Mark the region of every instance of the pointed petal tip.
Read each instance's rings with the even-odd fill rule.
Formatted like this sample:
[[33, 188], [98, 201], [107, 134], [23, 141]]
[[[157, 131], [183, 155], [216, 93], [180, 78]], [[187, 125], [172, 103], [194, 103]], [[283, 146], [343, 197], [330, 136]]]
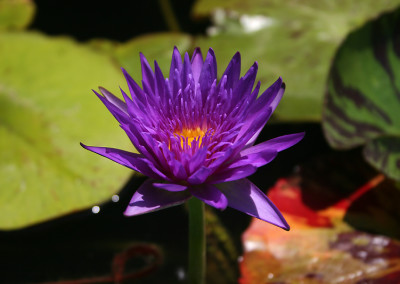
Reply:
[[290, 231], [290, 226], [285, 219], [281, 213], [280, 214], [280, 219], [279, 220], [271, 221], [270, 219], [260, 218], [256, 216], [252, 216], [254, 217], [261, 220], [262, 221], [264, 221], [280, 228], [286, 231]]
[[178, 48], [176, 47], [178, 46], [174, 46], [173, 53], [174, 56], [175, 54], [180, 56], [181, 54]]
[[101, 86], [98, 86], [99, 91], [103, 94], [105, 93], [103, 92], [109, 92], [107, 89]]
[[98, 86], [98, 88], [101, 94], [108, 99], [113, 96], [114, 96], [110, 91], [103, 87], [102, 86]]
[[149, 212], [140, 212], [140, 210], [136, 210], [139, 208], [132, 206], [130, 205], [132, 204], [128, 204], [128, 205], [124, 212], [123, 213], [124, 216], [129, 217], [140, 215], [142, 215], [146, 213], [150, 213], [151, 212], [149, 209]]
[[247, 179], [243, 179], [235, 181], [219, 184], [217, 186], [223, 194], [225, 194], [229, 202], [228, 206], [235, 209], [243, 212], [249, 215], [272, 224], [288, 231], [290, 227], [279, 210], [260, 189]]
[[128, 210], [128, 207], [123, 213], [124, 216], [129, 217], [134, 216], [134, 214], [130, 213], [130, 210]]
[[127, 71], [127, 70], [122, 67], [121, 68], [121, 69], [123, 73], [124, 76], [127, 80], [131, 78], [131, 77]]
[[215, 57], [215, 54], [214, 50], [210, 47], [208, 50], [208, 54], [209, 54], [214, 57]]
[[197, 59], [201, 59], [201, 62], [203, 62], [203, 56], [200, 48], [198, 47], [196, 47], [193, 52], [192, 55], [191, 60], [192, 64], [193, 62], [197, 57]]
[[97, 96], [101, 96], [96, 90], [92, 89], [91, 89]]
[[193, 52], [193, 54], [202, 54], [201, 49], [200, 47], [196, 47]]
[[258, 70], [258, 63], [256, 60], [251, 67], [251, 68], [255, 70], [256, 73]]

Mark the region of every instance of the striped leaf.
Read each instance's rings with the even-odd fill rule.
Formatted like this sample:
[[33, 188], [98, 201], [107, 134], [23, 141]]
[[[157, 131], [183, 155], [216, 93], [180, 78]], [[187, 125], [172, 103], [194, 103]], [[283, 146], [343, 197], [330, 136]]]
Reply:
[[348, 149], [365, 144], [364, 154], [367, 161], [393, 179], [400, 180], [400, 8], [393, 12], [384, 15], [350, 34], [339, 49], [334, 59], [328, 79], [323, 114], [323, 126], [326, 138], [332, 147], [339, 149]]

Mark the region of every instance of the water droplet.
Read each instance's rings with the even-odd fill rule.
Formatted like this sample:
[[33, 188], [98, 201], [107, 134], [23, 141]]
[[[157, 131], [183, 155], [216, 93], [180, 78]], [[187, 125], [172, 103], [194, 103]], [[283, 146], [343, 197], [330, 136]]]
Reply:
[[176, 272], [177, 276], [179, 280], [184, 280], [186, 275], [185, 271], [183, 267], [178, 267], [177, 271]]
[[113, 202], [118, 202], [119, 200], [119, 196], [117, 195], [113, 195], [111, 199]]
[[96, 214], [100, 212], [100, 207], [98, 206], [93, 206], [92, 209], [92, 213]]

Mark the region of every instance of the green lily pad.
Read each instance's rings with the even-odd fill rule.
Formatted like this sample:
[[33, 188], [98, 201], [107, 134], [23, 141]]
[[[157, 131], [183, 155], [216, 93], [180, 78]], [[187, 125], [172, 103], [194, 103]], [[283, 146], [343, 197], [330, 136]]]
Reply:
[[390, 177], [395, 179], [400, 180], [400, 137], [382, 137], [373, 140], [367, 143], [364, 149], [364, 155], [367, 161], [386, 174]]
[[24, 28], [28, 26], [33, 18], [35, 11], [35, 4], [30, 0], [0, 0], [0, 31], [5, 30], [19, 30]]
[[[194, 8], [194, 15], [200, 17], [212, 14], [214, 18], [216, 35], [196, 38], [195, 44], [203, 48], [213, 47], [218, 59], [220, 75], [232, 56], [237, 50], [242, 53], [243, 69], [249, 68], [257, 60], [259, 64], [259, 79], [265, 88], [273, 82], [278, 76], [282, 76], [287, 85], [287, 89], [284, 98], [275, 113], [275, 118], [282, 120], [294, 120], [317, 121], [321, 119], [321, 108], [325, 85], [331, 61], [337, 48], [351, 30], [359, 27], [368, 20], [377, 16], [384, 11], [392, 10], [399, 5], [400, 1], [340, 1], [298, 1], [294, 0], [286, 1], [284, 5], [279, 0], [264, 0], [242, 1], [236, 0], [224, 1], [198, 0]], [[250, 17], [250, 21], [264, 21], [264, 27], [255, 32], [249, 32], [246, 27], [245, 20], [249, 18], [248, 14], [262, 16], [258, 19]], [[225, 10], [215, 10], [220, 7]]]
[[371, 164], [393, 179], [400, 180], [400, 152], [399, 148], [400, 130], [400, 29], [400, 8], [395, 11], [384, 15], [376, 20], [369, 23], [349, 36], [338, 51], [331, 69], [328, 84], [328, 88], [325, 101], [323, 124], [325, 135], [331, 146], [340, 149], [346, 149], [365, 144], [364, 156]]
[[127, 180], [131, 171], [80, 148], [79, 141], [91, 145], [111, 146], [128, 150], [133, 147], [115, 121], [91, 90], [101, 85], [118, 94], [118, 85], [123, 86], [123, 76], [109, 58], [77, 43], [67, 38], [59, 38], [51, 39], [38, 33], [0, 33], [0, 116], [0, 144], [2, 150], [0, 154], [0, 229], [12, 229], [22, 227], [88, 207], [110, 198]]
[[112, 54], [114, 55], [119, 65], [127, 70], [137, 82], [141, 82], [141, 69], [139, 52], [142, 52], [145, 56], [151, 65], [151, 67], [155, 59], [166, 77], [168, 77], [172, 53], [174, 46], [177, 46], [181, 53], [190, 50], [192, 38], [189, 35], [176, 33], [161, 33], [159, 34], [153, 34], [139, 37], [123, 44], [117, 45]]
[[173, 48], [176, 46], [182, 54], [187, 51], [191, 51], [193, 38], [190, 35], [181, 33], [156, 33], [137, 37], [125, 43], [120, 43], [111, 41], [104, 39], [96, 39], [89, 42], [89, 45], [96, 50], [106, 54], [111, 57], [112, 57], [119, 67], [126, 69], [139, 85], [141, 83], [142, 77], [140, 58], [140, 53], [143, 53], [152, 67], [155, 59], [162, 70], [165, 77], [168, 77], [170, 67]]

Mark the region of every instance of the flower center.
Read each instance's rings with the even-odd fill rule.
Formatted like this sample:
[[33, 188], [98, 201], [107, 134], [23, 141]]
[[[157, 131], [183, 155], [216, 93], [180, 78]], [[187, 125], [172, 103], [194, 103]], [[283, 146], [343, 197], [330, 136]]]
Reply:
[[196, 139], [198, 142], [198, 144], [196, 145], [200, 146], [202, 141], [203, 136], [204, 138], [205, 132], [199, 127], [198, 127], [194, 129], [183, 128], [182, 130], [183, 131], [179, 133], [175, 132], [174, 134], [179, 135], [181, 138], [181, 147], [184, 148], [184, 144], [187, 140], [187, 145], [190, 147], [192, 143], [192, 141]]

